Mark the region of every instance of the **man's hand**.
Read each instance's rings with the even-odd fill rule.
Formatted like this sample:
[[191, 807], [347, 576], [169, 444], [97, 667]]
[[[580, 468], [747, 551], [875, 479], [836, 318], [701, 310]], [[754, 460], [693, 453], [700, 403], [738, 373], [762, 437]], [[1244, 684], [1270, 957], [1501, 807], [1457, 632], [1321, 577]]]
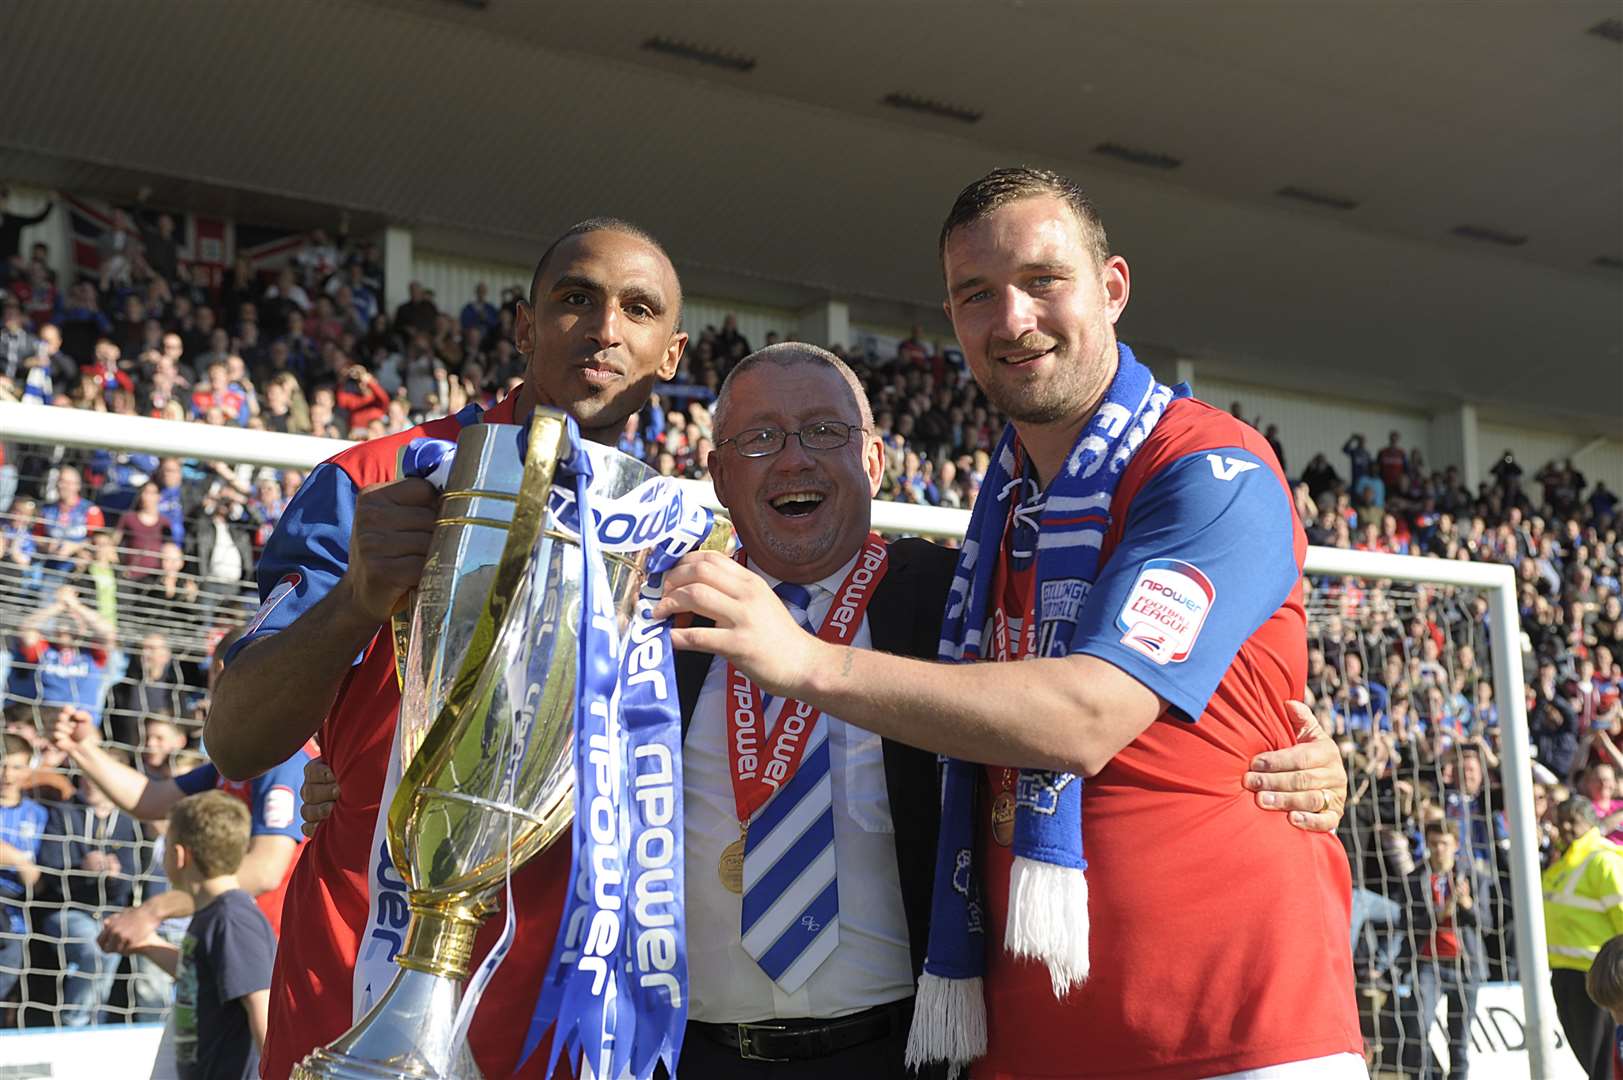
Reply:
[[62, 709], [53, 725], [51, 745], [73, 757], [85, 749], [100, 745], [101, 740], [90, 714], [83, 710], [69, 706]]
[[301, 815], [303, 820], [301, 828], [305, 836], [312, 837], [320, 824], [330, 815], [339, 795], [335, 774], [322, 758], [313, 758], [306, 764], [301, 792]]
[[439, 496], [433, 485], [422, 479], [407, 478], [367, 487], [358, 493], [349, 548], [349, 567], [341, 583], [355, 609], [376, 624], [386, 620], [406, 594], [419, 583], [436, 520]]
[[1455, 878], [1453, 899], [1458, 910], [1468, 911], [1472, 909], [1473, 903], [1469, 878], [1462, 875]]
[[96, 943], [105, 952], [127, 955], [148, 942], [155, 934], [160, 920], [138, 907], [110, 914], [104, 921]]
[[1288, 811], [1291, 824], [1306, 831], [1333, 832], [1341, 819], [1347, 796], [1347, 777], [1337, 744], [1324, 731], [1311, 710], [1302, 702], [1292, 701], [1287, 703], [1299, 722], [1297, 746], [1259, 754], [1244, 777], [1244, 787], [1255, 792], [1258, 805], [1266, 809]]
[[664, 578], [664, 596], [652, 612], [656, 619], [687, 611], [714, 620], [715, 626], [672, 629], [672, 645], [674, 649], [707, 651], [726, 658], [747, 674], [757, 686], [776, 696], [794, 697], [800, 679], [817, 664], [832, 662], [823, 652], [832, 648], [801, 628], [762, 578], [728, 557], [715, 552], [699, 551], [684, 557]]

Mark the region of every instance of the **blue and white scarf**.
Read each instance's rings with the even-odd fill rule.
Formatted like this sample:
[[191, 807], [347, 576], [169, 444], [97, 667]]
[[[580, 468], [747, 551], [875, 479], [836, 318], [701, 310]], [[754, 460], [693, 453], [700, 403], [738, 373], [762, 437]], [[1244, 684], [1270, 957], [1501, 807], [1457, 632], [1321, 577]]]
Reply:
[[[990, 617], [999, 599], [991, 595], [1005, 535], [1012, 532], [1009, 558], [1016, 569], [1036, 559], [1038, 627], [1028, 629], [1015, 621], [1026, 613], [1008, 612], [1012, 639], [1035, 631], [1035, 657], [1068, 656], [1079, 613], [1098, 572], [1101, 543], [1110, 526], [1110, 502], [1122, 474], [1171, 401], [1189, 391], [1160, 385], [1125, 345], [1118, 345], [1119, 365], [1104, 400], [1046, 490], [1039, 490], [1029, 468], [1017, 471], [1017, 443], [1011, 426], [1000, 440], [974, 508], [948, 600], [938, 657], [945, 663], [981, 660]], [[979, 764], [944, 758], [942, 811], [928, 948], [907, 1049], [909, 1066], [946, 1060], [954, 1073], [987, 1051], [983, 980], [986, 948], [979, 868], [975, 856], [975, 795]], [[1082, 778], [1072, 774], [1026, 768], [1018, 774], [1006, 950], [1046, 964], [1057, 998], [1085, 979], [1089, 971], [1086, 866], [1082, 842]]]

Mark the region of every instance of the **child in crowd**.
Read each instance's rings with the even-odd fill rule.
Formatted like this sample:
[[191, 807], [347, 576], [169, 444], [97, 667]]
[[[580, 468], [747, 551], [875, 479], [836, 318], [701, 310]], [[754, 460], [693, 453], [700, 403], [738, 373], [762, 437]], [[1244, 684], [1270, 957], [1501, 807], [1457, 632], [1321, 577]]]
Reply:
[[21, 735], [8, 732], [1, 736], [0, 755], [0, 1003], [7, 998], [19, 979], [25, 958], [27, 925], [23, 905], [41, 875], [36, 861], [48, 813], [41, 804], [23, 796], [23, 788], [33, 769], [33, 746]]
[[172, 886], [190, 893], [196, 906], [182, 946], [178, 948], [155, 935], [137, 949], [174, 975], [178, 986], [173, 1018], [176, 1067], [181, 1080], [251, 1080], [258, 1075], [258, 1055], [264, 1041], [272, 966], [277, 941], [267, 919], [239, 884], [235, 873], [247, 849], [251, 823], [247, 805], [222, 791], [211, 790], [180, 800], [169, 814], [164, 866]]
[[1594, 1003], [1608, 1010], [1618, 1028], [1617, 1040], [1613, 1048], [1612, 1080], [1623, 1080], [1623, 934], [1610, 939], [1600, 950], [1586, 976], [1586, 988], [1588, 995]]

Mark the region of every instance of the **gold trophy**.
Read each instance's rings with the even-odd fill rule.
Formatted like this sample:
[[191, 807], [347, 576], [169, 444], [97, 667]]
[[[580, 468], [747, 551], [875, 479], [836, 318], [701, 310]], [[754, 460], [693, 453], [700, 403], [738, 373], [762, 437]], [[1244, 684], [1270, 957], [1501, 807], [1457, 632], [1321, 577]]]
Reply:
[[[518, 427], [479, 423], [462, 429], [421, 583], [408, 607], [393, 623], [402, 694], [399, 721], [400, 782], [387, 813], [388, 842], [394, 866], [406, 884], [411, 920], [392, 983], [361, 1020], [339, 1039], [309, 1054], [292, 1072], [293, 1080], [470, 1079], [480, 1075], [455, 1025], [478, 927], [491, 910], [507, 874], [567, 832], [573, 819], [574, 783], [572, 736], [583, 559], [577, 539], [550, 526], [546, 512], [556, 464], [570, 452], [563, 413], [538, 407], [521, 469], [517, 456]], [[585, 443], [593, 468], [592, 495], [600, 500], [622, 496], [655, 475], [645, 464], [610, 448]], [[621, 629], [627, 625], [644, 579], [646, 552], [604, 554]], [[719, 520], [704, 547], [724, 550], [731, 544], [731, 527]]]

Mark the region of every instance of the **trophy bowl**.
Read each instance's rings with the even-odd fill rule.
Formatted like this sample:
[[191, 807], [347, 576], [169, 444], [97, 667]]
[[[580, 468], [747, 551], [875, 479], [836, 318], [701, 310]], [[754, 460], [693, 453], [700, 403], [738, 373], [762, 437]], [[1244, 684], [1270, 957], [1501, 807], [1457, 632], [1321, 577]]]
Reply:
[[[386, 811], [390, 855], [404, 885], [411, 919], [390, 986], [348, 1033], [310, 1054], [292, 1073], [295, 1080], [354, 1078], [468, 1078], [480, 1075], [455, 1024], [477, 932], [509, 873], [570, 830], [574, 807], [573, 723], [583, 560], [579, 539], [554, 527], [546, 513], [557, 463], [570, 453], [563, 414], [538, 407], [520, 464], [521, 429], [513, 425], [471, 424], [459, 436], [421, 585], [392, 626], [402, 690], [397, 735], [399, 785]], [[607, 447], [587, 443], [593, 498], [621, 497], [655, 475], [647, 465]], [[645, 574], [646, 552], [603, 553], [620, 627], [628, 626]], [[720, 520], [704, 546], [725, 549], [731, 542], [731, 527]]]

